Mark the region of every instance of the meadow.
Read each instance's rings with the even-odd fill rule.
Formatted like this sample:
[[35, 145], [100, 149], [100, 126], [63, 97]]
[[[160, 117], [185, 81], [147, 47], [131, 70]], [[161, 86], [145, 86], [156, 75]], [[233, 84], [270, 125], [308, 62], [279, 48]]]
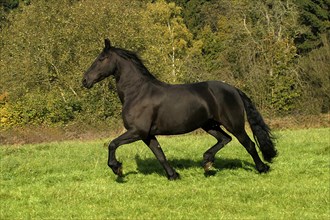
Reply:
[[217, 154], [215, 165], [216, 175], [205, 177], [201, 165], [203, 152], [215, 143], [215, 139], [204, 134], [193, 134], [158, 138], [169, 161], [181, 175], [181, 179], [177, 181], [168, 181], [163, 170], [149, 149], [141, 142], [123, 146], [117, 150], [118, 159], [123, 162], [125, 177], [120, 179], [115, 176], [107, 166], [107, 148], [103, 146], [109, 140], [79, 141], [70, 141], [24, 145], [0, 146], [1, 172], [0, 206], [1, 210], [0, 219], [330, 219], [330, 128], [275, 131], [279, 155], [271, 166], [270, 173], [259, 175], [255, 169], [252, 159], [240, 144], [235, 139]]

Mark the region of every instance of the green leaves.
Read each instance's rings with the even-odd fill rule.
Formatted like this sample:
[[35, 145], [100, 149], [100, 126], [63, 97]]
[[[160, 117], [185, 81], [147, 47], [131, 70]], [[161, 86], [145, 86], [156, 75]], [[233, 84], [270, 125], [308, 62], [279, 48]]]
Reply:
[[[272, 114], [289, 114], [307, 101], [311, 95], [321, 102], [307, 112], [327, 112], [329, 101], [323, 102], [321, 97], [326, 96], [327, 87], [325, 81], [329, 71], [327, 55], [322, 55], [323, 51], [328, 51], [328, 36], [323, 32], [328, 30], [329, 22], [325, 10], [329, 6], [323, 1], [316, 3], [309, 1], [296, 1], [304, 10], [300, 13], [295, 2], [278, 0], [264, 1], [233, 0], [205, 1], [194, 0], [188, 1], [177, 0], [173, 1], [130, 1], [126, 0], [98, 1], [89, 0], [81, 1], [66, 0], [62, 1], [51, 0], [49, 1], [26, 1], [10, 12], [2, 6], [1, 11], [1, 26], [0, 45], [1, 49], [0, 66], [1, 77], [0, 95], [5, 94], [9, 97], [5, 104], [17, 110], [15, 114], [19, 115], [31, 108], [41, 112], [48, 99], [64, 100], [71, 100], [81, 105], [80, 110], [69, 117], [63, 117], [55, 112], [67, 107], [58, 104], [59, 108], [51, 108], [52, 121], [59, 123], [78, 120], [86, 115], [93, 117], [92, 121], [120, 116], [120, 105], [114, 91], [108, 92], [106, 84], [113, 83], [111, 79], [105, 81], [91, 91], [87, 91], [81, 88], [81, 76], [102, 48], [104, 38], [110, 38], [114, 46], [123, 48], [137, 52], [151, 72], [158, 78], [169, 83], [187, 83], [206, 80], [222, 80], [244, 89], [261, 109]], [[324, 46], [310, 55], [314, 65], [309, 64], [308, 56], [300, 57], [296, 54], [301, 51], [321, 46]], [[40, 123], [38, 114], [33, 114], [37, 116], [29, 117], [24, 123]], [[7, 112], [8, 106], [0, 103], [1, 112]], [[39, 97], [39, 102], [32, 102], [32, 97]], [[18, 107], [19, 102], [26, 104], [26, 108]], [[319, 62], [316, 57], [322, 57]], [[13, 3], [18, 1], [5, 1]]]
[[329, 13], [330, 5], [329, 1], [323, 0], [319, 1], [305, 0], [295, 0], [301, 11], [299, 18], [300, 22], [304, 28], [302, 30], [295, 39], [300, 53], [305, 54], [316, 48], [318, 48], [324, 45], [322, 41], [322, 35], [328, 33], [330, 29], [330, 17]]

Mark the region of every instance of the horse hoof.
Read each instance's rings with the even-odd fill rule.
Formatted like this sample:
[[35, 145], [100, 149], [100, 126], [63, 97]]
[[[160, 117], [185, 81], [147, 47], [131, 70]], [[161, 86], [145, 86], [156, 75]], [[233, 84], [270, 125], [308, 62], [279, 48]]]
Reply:
[[262, 164], [264, 165], [259, 166], [257, 169], [259, 173], [267, 173], [270, 169], [270, 167], [266, 164]]
[[204, 176], [207, 177], [215, 176], [217, 173], [217, 171], [215, 170], [211, 170], [204, 172]]
[[113, 165], [113, 164], [110, 165], [109, 163], [109, 166], [112, 170], [114, 174], [119, 175], [117, 176], [122, 177], [123, 175], [123, 171], [122, 164], [119, 162], [117, 162], [117, 163]]
[[213, 167], [213, 163], [212, 162], [208, 162], [204, 165], [204, 169], [205, 173], [209, 172]]
[[117, 170], [117, 174], [119, 177], [123, 177], [124, 176], [123, 173], [123, 169], [121, 165]]
[[176, 180], [180, 179], [180, 175], [176, 172], [171, 176], [168, 176], [168, 179], [172, 181], [172, 180]]

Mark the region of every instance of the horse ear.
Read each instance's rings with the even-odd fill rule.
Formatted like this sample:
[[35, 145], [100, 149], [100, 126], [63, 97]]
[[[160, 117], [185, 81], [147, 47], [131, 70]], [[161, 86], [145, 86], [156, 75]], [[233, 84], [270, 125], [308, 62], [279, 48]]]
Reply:
[[106, 51], [110, 50], [111, 44], [110, 40], [107, 38], [104, 40], [105, 44], [105, 49]]

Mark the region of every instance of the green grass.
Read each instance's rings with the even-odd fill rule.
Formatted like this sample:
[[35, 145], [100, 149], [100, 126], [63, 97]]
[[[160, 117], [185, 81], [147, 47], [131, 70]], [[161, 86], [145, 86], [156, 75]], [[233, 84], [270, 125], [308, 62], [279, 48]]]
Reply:
[[1, 189], [0, 197], [1, 219], [107, 219], [270, 219], [330, 219], [329, 191], [330, 187], [329, 156], [330, 151], [330, 128], [277, 132], [279, 156], [271, 166], [271, 173], [260, 175], [255, 171], [253, 161], [236, 139], [218, 153], [215, 166], [219, 171], [213, 176], [205, 177], [200, 165], [203, 152], [215, 143], [214, 139], [206, 135], [184, 135], [172, 137], [158, 137], [168, 159], [181, 175], [181, 181], [168, 181], [163, 170], [147, 147], [140, 142], [123, 146], [118, 149], [118, 158], [124, 165], [125, 178], [119, 181], [107, 166], [107, 149], [102, 146], [107, 140], [84, 142], [75, 141], [18, 146], [1, 146]]

